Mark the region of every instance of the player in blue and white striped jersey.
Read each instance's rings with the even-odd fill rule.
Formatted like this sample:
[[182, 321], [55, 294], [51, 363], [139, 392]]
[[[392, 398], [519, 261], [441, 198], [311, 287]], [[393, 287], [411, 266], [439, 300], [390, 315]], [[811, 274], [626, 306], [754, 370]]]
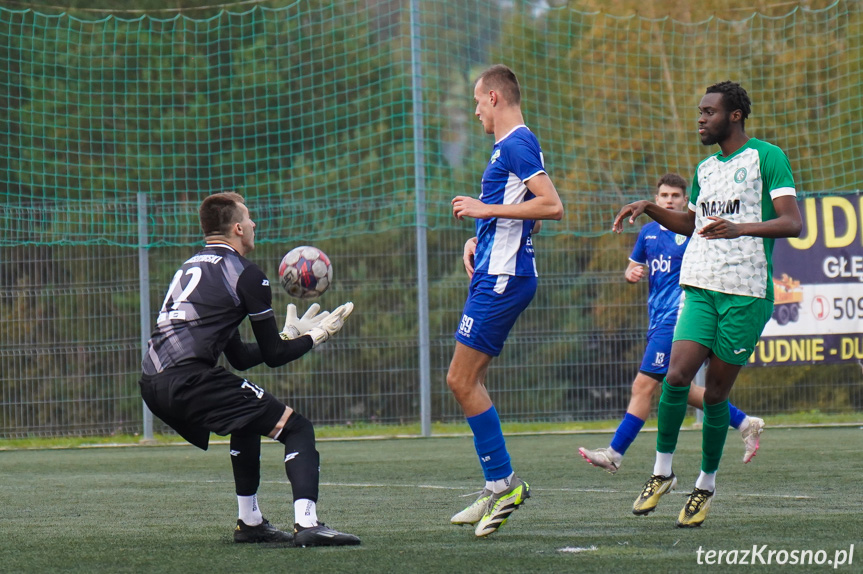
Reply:
[[476, 219], [476, 236], [465, 244], [464, 264], [471, 279], [468, 296], [457, 332], [455, 350], [446, 381], [461, 406], [474, 435], [476, 449], [485, 478], [485, 486], [475, 502], [451, 518], [453, 524], [475, 524], [475, 536], [483, 537], [495, 532], [530, 494], [530, 486], [514, 474], [501, 429], [500, 420], [484, 383], [490, 361], [499, 354], [510, 331], [519, 315], [528, 306], [536, 291], [537, 275], [531, 234], [541, 220], [560, 220], [563, 215], [563, 207], [554, 185], [545, 170], [542, 153], [536, 137], [524, 124], [519, 83], [511, 69], [497, 64], [481, 74], [474, 87], [475, 113], [487, 134], [494, 134], [495, 142], [491, 156], [483, 174], [480, 198], [457, 196], [452, 201], [453, 214], [458, 220], [467, 217]]

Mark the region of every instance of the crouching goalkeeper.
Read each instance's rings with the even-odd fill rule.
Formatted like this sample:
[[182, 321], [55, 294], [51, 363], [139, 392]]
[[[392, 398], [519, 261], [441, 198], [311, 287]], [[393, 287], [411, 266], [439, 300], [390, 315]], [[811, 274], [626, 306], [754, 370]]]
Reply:
[[[198, 209], [206, 246], [180, 266], [168, 289], [142, 363], [143, 374], [139, 382], [143, 399], [152, 412], [192, 444], [206, 451], [211, 431], [230, 438], [230, 452], [240, 515], [234, 533], [235, 542], [277, 542], [303, 546], [360, 545], [359, 537], [334, 530], [319, 522], [316, 511], [319, 482], [319, 461], [313, 426], [309, 420], [254, 383], [216, 365], [223, 352], [231, 366], [241, 371], [263, 363], [275, 368], [299, 358], [337, 333], [354, 308], [352, 302], [318, 315], [319, 305], [314, 305], [299, 319], [294, 306], [289, 304], [285, 328], [279, 333], [271, 304], [272, 295], [268, 279], [259, 267], [244, 257], [254, 249], [255, 225], [241, 195], [227, 191], [206, 197]], [[293, 491], [294, 523], [293, 532], [280, 531], [262, 516], [256, 495], [260, 480], [261, 436], [270, 437], [285, 444], [285, 469]], [[248, 315], [256, 342], [243, 342], [237, 328]]]

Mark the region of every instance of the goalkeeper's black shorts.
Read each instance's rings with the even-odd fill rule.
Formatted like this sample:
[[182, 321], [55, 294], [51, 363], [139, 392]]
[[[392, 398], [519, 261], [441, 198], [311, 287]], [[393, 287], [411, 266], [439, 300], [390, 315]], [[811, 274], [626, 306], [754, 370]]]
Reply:
[[155, 376], [143, 375], [139, 381], [142, 397], [151, 411], [190, 443], [204, 450], [208, 448], [209, 434], [213, 432], [223, 436], [239, 432], [255, 433], [266, 436], [273, 430], [285, 411], [286, 405], [257, 385], [218, 366], [214, 367], [198, 364], [169, 369]]

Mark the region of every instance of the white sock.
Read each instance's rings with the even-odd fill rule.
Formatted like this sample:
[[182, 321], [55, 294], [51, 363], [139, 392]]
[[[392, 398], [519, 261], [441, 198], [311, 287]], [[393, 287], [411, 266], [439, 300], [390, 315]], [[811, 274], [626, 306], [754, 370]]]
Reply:
[[503, 492], [508, 489], [514, 476], [514, 472], [505, 478], [493, 481], [492, 486], [492, 491], [496, 494]]
[[303, 527], [312, 527], [317, 525], [318, 521], [316, 513], [316, 503], [308, 499], [299, 499], [294, 501], [295, 523]]
[[262, 514], [258, 505], [256, 495], [246, 496], [237, 495], [239, 511], [238, 518], [244, 522], [247, 526], [256, 526], [261, 524], [263, 520]]
[[715, 492], [715, 482], [716, 472], [710, 473], [706, 473], [703, 471], [701, 471], [695, 486], [697, 489], [706, 490], [711, 492]]
[[622, 460], [623, 455], [614, 450], [610, 445], [607, 450], [608, 453], [613, 462], [618, 463]]
[[750, 427], [749, 416], [745, 417], [743, 421], [738, 428], [738, 430], [742, 433], [743, 433]]
[[667, 477], [672, 474], [672, 463], [673, 453], [661, 453], [657, 451], [653, 474]]
[[494, 481], [486, 481], [485, 485], [485, 489], [486, 489], [493, 492], [494, 486]]

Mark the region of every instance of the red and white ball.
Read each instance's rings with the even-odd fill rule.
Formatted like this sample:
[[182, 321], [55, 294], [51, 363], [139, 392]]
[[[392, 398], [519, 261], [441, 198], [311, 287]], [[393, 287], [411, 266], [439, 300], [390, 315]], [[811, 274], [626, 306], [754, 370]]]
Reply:
[[329, 259], [325, 253], [313, 246], [300, 246], [289, 251], [282, 259], [279, 266], [279, 276], [282, 286], [289, 295], [302, 299], [308, 299], [317, 298], [326, 291], [332, 282], [333, 270]]

